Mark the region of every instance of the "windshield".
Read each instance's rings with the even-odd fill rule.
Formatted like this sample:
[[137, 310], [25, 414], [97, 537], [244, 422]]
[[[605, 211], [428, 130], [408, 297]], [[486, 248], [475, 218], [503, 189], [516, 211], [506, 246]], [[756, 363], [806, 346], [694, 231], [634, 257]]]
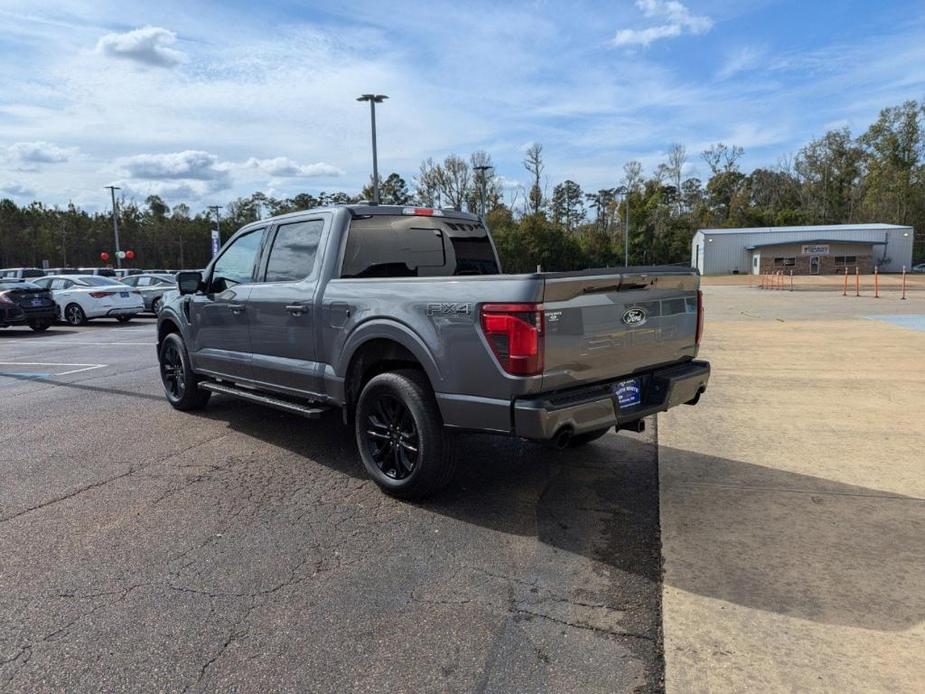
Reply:
[[465, 275], [498, 274], [499, 270], [495, 254], [486, 228], [478, 221], [445, 219], [417, 216], [374, 215], [366, 218], [354, 219], [349, 229], [341, 274], [343, 278], [452, 276]]

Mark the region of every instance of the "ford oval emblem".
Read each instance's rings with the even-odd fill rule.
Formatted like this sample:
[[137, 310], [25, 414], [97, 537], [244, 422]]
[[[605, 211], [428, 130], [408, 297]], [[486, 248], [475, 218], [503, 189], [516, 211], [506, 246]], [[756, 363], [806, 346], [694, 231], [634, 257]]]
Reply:
[[622, 322], [629, 327], [637, 327], [646, 323], [647, 317], [647, 312], [642, 308], [629, 308], [623, 315]]

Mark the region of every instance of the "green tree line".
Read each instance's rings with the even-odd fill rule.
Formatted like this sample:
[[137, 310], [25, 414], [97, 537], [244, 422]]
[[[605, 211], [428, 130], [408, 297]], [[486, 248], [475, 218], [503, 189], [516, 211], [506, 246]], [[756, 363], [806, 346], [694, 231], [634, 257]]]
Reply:
[[[490, 154], [479, 150], [466, 158], [453, 154], [441, 161], [425, 160], [409, 185], [397, 172], [380, 181], [380, 200], [385, 204], [414, 204], [462, 209], [486, 215], [506, 271], [561, 270], [622, 264], [628, 227], [630, 264], [689, 263], [691, 235], [699, 228], [878, 222], [910, 225], [916, 228], [915, 258], [925, 258], [925, 103], [910, 101], [881, 111], [876, 121], [855, 138], [847, 128], [832, 130], [806, 144], [794, 156], [782, 158], [775, 166], [741, 171], [742, 148], [718, 142], [692, 158], [682, 145], [671, 145], [663, 162], [647, 175], [638, 161], [626, 162], [610, 187], [589, 192], [570, 179], [549, 186], [540, 143], [530, 146], [524, 156], [527, 185], [507, 186], [495, 173]], [[113, 251], [112, 217], [108, 212], [91, 213], [71, 205], [63, 208], [36, 202], [22, 206], [7, 198], [0, 200], [0, 267], [39, 266], [47, 259], [51, 266], [98, 266], [100, 253]], [[207, 210], [193, 214], [187, 204], [168, 205], [155, 195], [142, 202], [124, 198], [118, 207], [121, 247], [135, 251], [137, 267], [203, 267], [210, 258], [210, 232], [216, 220]], [[341, 192], [296, 195], [282, 200], [259, 193], [231, 201], [221, 212], [222, 239], [245, 224], [267, 216], [316, 207], [372, 199], [371, 184], [357, 194]], [[695, 157], [707, 173], [703, 179], [684, 175]]]

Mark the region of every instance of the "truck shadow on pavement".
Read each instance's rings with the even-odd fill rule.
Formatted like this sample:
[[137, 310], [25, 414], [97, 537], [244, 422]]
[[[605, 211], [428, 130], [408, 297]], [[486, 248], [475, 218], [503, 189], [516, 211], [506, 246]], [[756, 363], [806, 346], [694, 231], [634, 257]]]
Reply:
[[664, 447], [659, 450], [663, 468], [661, 493], [666, 582], [679, 589], [742, 606], [820, 623], [898, 632], [915, 627], [925, 619], [925, 500], [739, 461]]
[[[727, 459], [662, 448], [662, 455], [677, 455], [684, 480], [663, 477], [663, 484], [684, 486], [673, 494], [666, 560], [671, 587], [742, 606], [823, 623], [890, 631], [907, 630], [925, 619], [925, 500]], [[610, 434], [583, 448], [558, 451], [525, 441], [485, 435], [458, 436], [460, 463], [455, 482], [437, 498], [411, 504], [423, 510], [502, 533], [535, 538], [541, 544], [588, 559], [622, 585], [630, 599], [648, 603], [660, 600], [661, 558], [657, 456], [655, 444], [647, 436]], [[214, 399], [200, 416], [226, 422], [232, 429], [290, 451], [300, 465], [321, 464], [341, 474], [366, 480], [350, 431], [335, 412], [316, 422], [224, 399]]]

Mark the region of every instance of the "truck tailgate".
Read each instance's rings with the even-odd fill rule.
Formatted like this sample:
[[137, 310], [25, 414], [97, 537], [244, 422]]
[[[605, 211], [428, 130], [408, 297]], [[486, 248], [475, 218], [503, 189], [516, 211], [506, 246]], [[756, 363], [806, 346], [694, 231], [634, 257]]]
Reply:
[[545, 313], [545, 347], [543, 390], [551, 390], [619, 377], [696, 356], [696, 343], [699, 277], [693, 269], [663, 268], [629, 268], [625, 271], [605, 270], [588, 273], [557, 273], [546, 276], [543, 302]]

